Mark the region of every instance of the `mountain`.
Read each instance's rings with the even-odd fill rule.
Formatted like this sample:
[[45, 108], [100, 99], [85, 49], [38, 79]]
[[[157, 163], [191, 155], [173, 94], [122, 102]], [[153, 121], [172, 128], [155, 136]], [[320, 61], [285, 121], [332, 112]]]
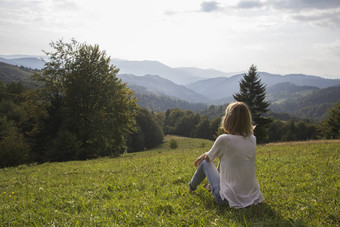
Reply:
[[[117, 59], [111, 59], [111, 63], [121, 70], [118, 72], [121, 74], [132, 74], [137, 76], [152, 75], [158, 75], [173, 82], [181, 85], [190, 83], [206, 78], [216, 77], [223, 76], [229, 76], [233, 73], [226, 73], [219, 71], [211, 69], [202, 69], [190, 67], [184, 67], [172, 68], [168, 66], [157, 61], [132, 61]], [[45, 56], [14, 55], [0, 55], [0, 61], [5, 63], [18, 66], [22, 66], [34, 69], [43, 69], [45, 62], [49, 59]]]
[[278, 104], [284, 101], [295, 100], [295, 99], [304, 97], [319, 91], [320, 89], [319, 87], [311, 86], [299, 86], [289, 82], [282, 82], [269, 87], [266, 90], [266, 99], [273, 104], [276, 103]]
[[175, 83], [181, 85], [193, 82], [198, 80], [203, 79], [188, 71], [169, 67], [157, 61], [131, 61], [115, 59], [111, 59], [111, 63], [121, 70], [118, 72], [121, 74], [132, 74], [137, 76], [152, 75], [158, 75], [163, 78], [170, 80]]
[[190, 102], [197, 103], [199, 102], [204, 103], [208, 103], [212, 101], [206, 97], [191, 90], [182, 85], [178, 85], [169, 80], [168, 80], [156, 75], [137, 76], [129, 74], [118, 74], [118, 77], [124, 82], [133, 90], [134, 86], [143, 87], [148, 91], [153, 92], [157, 94], [161, 94], [165, 95]]
[[288, 74], [284, 76], [283, 76], [287, 82], [291, 82], [297, 85], [304, 86], [313, 86], [321, 88], [325, 88], [339, 85], [340, 84], [340, 80], [338, 79], [327, 79], [316, 76], [305, 75], [303, 74]]
[[239, 82], [242, 76], [241, 74], [237, 75], [236, 75], [229, 78], [223, 77], [201, 80], [197, 82], [193, 83], [187, 85], [188, 88], [213, 100], [215, 100], [225, 98], [230, 96], [239, 90]]
[[9, 56], [9, 58], [0, 57], [0, 62], [6, 63], [12, 65], [21, 66], [34, 69], [39, 69], [39, 70], [43, 68], [45, 63], [40, 57], [40, 59], [36, 57], [28, 57], [28, 56], [17, 58], [13, 58], [14, 56], [18, 56], [16, 55], [10, 57], [13, 57], [11, 59]]
[[340, 85], [331, 87], [315, 90], [308, 94], [301, 97], [292, 98], [287, 100], [271, 104], [269, 108], [274, 112], [284, 112], [300, 118], [304, 118], [311, 119], [315, 121], [320, 121], [324, 119], [327, 115], [327, 110], [335, 103], [340, 102]]
[[142, 87], [138, 88], [134, 87], [130, 89], [133, 89], [137, 98], [137, 102], [139, 106], [143, 107], [156, 112], [164, 112], [168, 110], [169, 109], [173, 109], [178, 108], [182, 110], [190, 110], [196, 112], [198, 112], [207, 107], [207, 105], [202, 103], [193, 103], [189, 102], [179, 99], [170, 97], [165, 95], [157, 94], [144, 90], [141, 92]]
[[228, 73], [220, 71], [213, 69], [204, 69], [192, 67], [177, 67], [173, 69], [175, 69], [183, 73], [188, 73], [192, 75], [194, 75], [194, 77], [203, 78], [209, 78], [226, 77], [230, 77], [237, 74], [239, 74], [242, 72], [232, 72]]
[[14, 66], [10, 64], [5, 64], [7, 63], [0, 62], [0, 81], [6, 84], [12, 82], [16, 82], [20, 81], [24, 84], [27, 85], [31, 84], [31, 82], [29, 78], [35, 71], [31, 69], [27, 68]]
[[[188, 88], [209, 98], [214, 100], [227, 98], [239, 91], [239, 83], [243, 77], [243, 74], [239, 74], [228, 78], [224, 77], [208, 79], [198, 81], [187, 85]], [[324, 88], [332, 86], [340, 85], [340, 80], [334, 79], [327, 79], [319, 77], [300, 74], [293, 74], [282, 76], [282, 75], [266, 73], [267, 72], [259, 72], [261, 82], [265, 84], [268, 88], [271, 86], [282, 83], [292, 83], [296, 85], [303, 86], [313, 86], [319, 88]]]

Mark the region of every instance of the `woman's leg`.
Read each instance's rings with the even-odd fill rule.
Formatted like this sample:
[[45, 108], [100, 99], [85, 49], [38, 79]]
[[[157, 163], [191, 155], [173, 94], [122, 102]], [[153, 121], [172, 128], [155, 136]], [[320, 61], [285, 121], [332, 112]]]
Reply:
[[207, 177], [208, 180], [213, 194], [215, 199], [217, 203], [223, 203], [219, 193], [220, 191], [220, 178], [219, 173], [213, 162], [208, 162], [204, 159], [200, 164], [191, 180], [192, 181], [188, 184], [191, 190], [195, 190], [200, 183]]

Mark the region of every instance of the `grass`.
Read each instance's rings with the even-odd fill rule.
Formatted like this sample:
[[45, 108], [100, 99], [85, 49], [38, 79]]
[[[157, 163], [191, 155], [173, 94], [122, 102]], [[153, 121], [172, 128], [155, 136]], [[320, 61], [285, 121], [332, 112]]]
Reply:
[[77, 161], [61, 163], [47, 163], [40, 165], [25, 165], [14, 168], [0, 169], [0, 226], [194, 226], [340, 226], [339, 210], [340, 166], [340, 141], [301, 143], [286, 143], [257, 146], [257, 176], [265, 202], [259, 205], [237, 210], [218, 205], [214, 201], [213, 196], [200, 186], [194, 195], [187, 193], [188, 184], [195, 170], [193, 163], [196, 157], [210, 148], [212, 142], [207, 140], [183, 138], [177, 137], [178, 149], [169, 149], [169, 137], [161, 147], [141, 153], [125, 154], [118, 158], [105, 158], [87, 161]]

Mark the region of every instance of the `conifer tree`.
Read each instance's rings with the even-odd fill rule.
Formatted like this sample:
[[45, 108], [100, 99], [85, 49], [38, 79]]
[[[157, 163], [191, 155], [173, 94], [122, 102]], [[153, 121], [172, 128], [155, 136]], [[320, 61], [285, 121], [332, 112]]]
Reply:
[[253, 65], [249, 68], [248, 74], [244, 74], [243, 78], [240, 82], [240, 92], [233, 95], [234, 99], [237, 101], [246, 103], [250, 109], [251, 113], [252, 113], [253, 123], [256, 127], [254, 133], [259, 143], [266, 141], [267, 137], [267, 131], [268, 125], [272, 120], [263, 116], [264, 113], [268, 112], [268, 106], [271, 104], [265, 100], [266, 92], [266, 86], [262, 83], [258, 73], [257, 72], [257, 67]]

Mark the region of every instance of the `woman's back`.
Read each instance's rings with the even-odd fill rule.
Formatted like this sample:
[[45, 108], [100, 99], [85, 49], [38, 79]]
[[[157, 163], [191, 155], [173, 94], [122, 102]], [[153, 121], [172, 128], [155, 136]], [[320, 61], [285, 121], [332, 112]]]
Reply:
[[[242, 102], [235, 102], [228, 105], [226, 109], [225, 114], [221, 122], [221, 126], [227, 134], [218, 137], [210, 151], [202, 155], [196, 159], [195, 164], [198, 168], [189, 184], [189, 191], [195, 190], [200, 183], [207, 177], [216, 202], [224, 205], [227, 201], [230, 207], [237, 208], [241, 208], [260, 203], [264, 200], [260, 190], [256, 177], [255, 169], [256, 155], [256, 139], [253, 133], [252, 116], [246, 104]], [[220, 158], [220, 172], [218, 172], [213, 162], [216, 158]]]
[[234, 207], [239, 208], [262, 202], [263, 200], [256, 177], [255, 171], [256, 149], [256, 138], [252, 135], [246, 137], [237, 135], [221, 135], [216, 141], [209, 154], [211, 154], [212, 158], [220, 158], [220, 185], [221, 189], [220, 193], [222, 198], [228, 200], [230, 207]]

